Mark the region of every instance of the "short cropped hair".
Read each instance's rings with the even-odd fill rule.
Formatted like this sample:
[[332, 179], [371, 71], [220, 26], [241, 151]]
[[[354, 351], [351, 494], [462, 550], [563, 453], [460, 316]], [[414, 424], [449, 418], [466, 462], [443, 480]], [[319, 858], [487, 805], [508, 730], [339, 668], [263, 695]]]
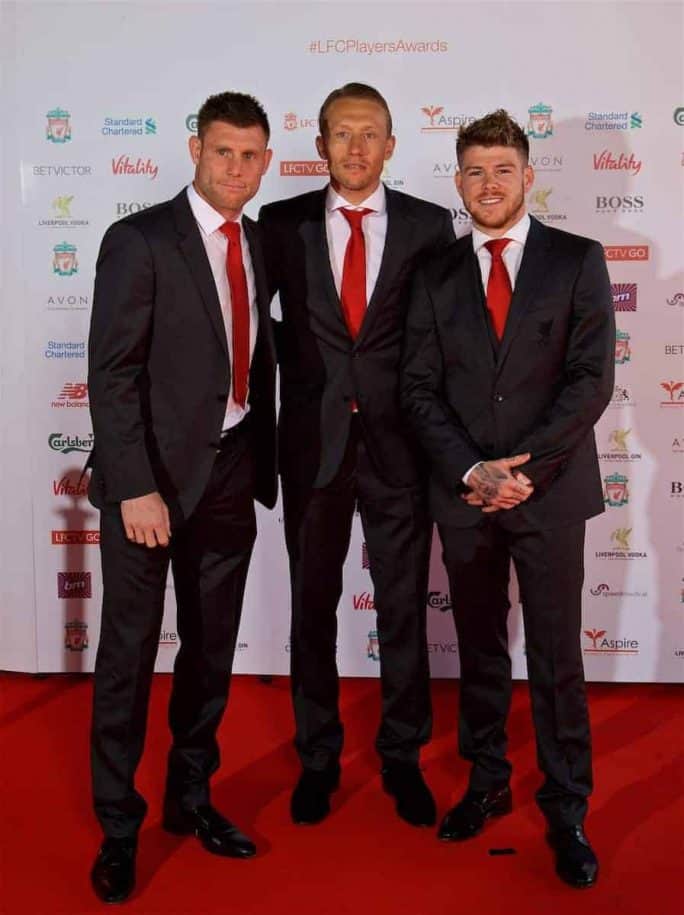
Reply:
[[529, 155], [529, 141], [520, 125], [503, 109], [499, 109], [481, 118], [461, 127], [458, 134], [456, 150], [459, 167], [461, 166], [463, 154], [467, 148], [477, 145], [485, 147], [500, 146], [516, 148], [522, 155], [526, 165]]
[[350, 98], [369, 100], [378, 104], [386, 113], [388, 136], [392, 136], [392, 118], [387, 101], [377, 89], [362, 83], [352, 82], [332, 91], [327, 97], [320, 108], [319, 117], [319, 132], [321, 136], [325, 137], [327, 133], [327, 114], [331, 105], [339, 99]]
[[213, 121], [221, 121], [241, 128], [260, 126], [264, 131], [267, 141], [270, 137], [270, 125], [265, 111], [259, 100], [248, 94], [231, 91], [226, 91], [209, 97], [202, 105], [197, 115], [197, 132], [200, 139]]

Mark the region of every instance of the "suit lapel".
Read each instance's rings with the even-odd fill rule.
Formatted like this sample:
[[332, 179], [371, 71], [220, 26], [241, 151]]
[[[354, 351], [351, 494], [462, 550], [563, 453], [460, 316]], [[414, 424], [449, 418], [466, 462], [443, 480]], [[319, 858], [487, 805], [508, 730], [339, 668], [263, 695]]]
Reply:
[[348, 330], [345, 322], [340, 299], [336, 289], [331, 264], [326, 228], [325, 207], [327, 188], [323, 188], [317, 195], [313, 196], [311, 209], [300, 225], [299, 232], [304, 244], [311, 275], [316, 277], [323, 295], [311, 295], [308, 300], [311, 310], [318, 310], [324, 323], [328, 324], [332, 315], [338, 331], [348, 335]]
[[388, 287], [399, 272], [407, 255], [408, 245], [412, 230], [413, 219], [404, 206], [401, 196], [386, 187], [387, 227], [384, 247], [377, 279], [368, 304], [356, 343], [363, 339], [377, 314], [380, 303], [385, 300]]
[[258, 322], [257, 341], [261, 340], [267, 347], [272, 359], [275, 360], [275, 352], [272, 340], [272, 334], [267, 331], [270, 324], [270, 301], [262, 250], [256, 225], [252, 220], [244, 216], [242, 222], [243, 228], [250, 252], [254, 274], [256, 294], [256, 303], [258, 315]]
[[[495, 342], [488, 317], [482, 283], [481, 273], [478, 260], [473, 248], [472, 235], [468, 234], [458, 240], [457, 245], [461, 247], [461, 255], [455, 276], [457, 293], [452, 298], [452, 307], [463, 311], [461, 323], [465, 322], [467, 335], [475, 341], [482, 341], [481, 347], [483, 355], [487, 360], [489, 366], [493, 369], [495, 364]], [[474, 346], [480, 347], [480, 343], [475, 343]]]
[[497, 369], [501, 369], [527, 310], [535, 294], [543, 276], [548, 249], [551, 243], [550, 233], [539, 221], [531, 217], [531, 223], [524, 249], [523, 255], [514, 290], [503, 336], [498, 354]]
[[227, 356], [228, 348], [223, 317], [214, 279], [201, 235], [188, 201], [186, 191], [184, 190], [171, 202], [179, 238], [179, 248], [188, 266], [212, 325]]

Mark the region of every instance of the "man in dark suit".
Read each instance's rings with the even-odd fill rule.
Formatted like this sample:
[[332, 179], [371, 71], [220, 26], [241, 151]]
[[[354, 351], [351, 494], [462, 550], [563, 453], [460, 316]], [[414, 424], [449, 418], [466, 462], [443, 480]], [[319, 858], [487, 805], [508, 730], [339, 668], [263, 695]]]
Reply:
[[534, 181], [524, 132], [504, 111], [495, 112], [461, 130], [457, 146], [459, 169], [455, 183], [473, 222], [473, 231], [417, 271], [411, 293], [401, 379], [402, 405], [431, 462], [430, 505], [440, 533], [451, 591], [461, 661], [460, 751], [472, 764], [468, 792], [441, 822], [440, 839], [457, 840], [477, 834], [488, 818], [511, 810], [505, 726], [511, 695], [511, 667], [507, 647], [509, 565], [512, 557], [520, 586], [526, 640], [526, 652], [539, 763], [545, 778], [536, 798], [546, 818], [560, 876], [575, 887], [593, 885], [599, 867], [582, 829], [592, 782], [590, 740], [580, 641], [585, 521], [604, 509], [593, 427], [611, 398], [613, 386], [615, 330], [610, 285], [601, 246], [597, 242], [544, 226], [526, 214], [525, 195]]
[[303, 769], [292, 797], [291, 814], [296, 823], [317, 823], [329, 813], [329, 796], [339, 783], [343, 728], [339, 713], [336, 656], [337, 610], [355, 506], [359, 506], [375, 593], [381, 669], [382, 713], [376, 746], [382, 761], [383, 786], [394, 796], [399, 815], [416, 826], [435, 822], [435, 805], [418, 767], [420, 746], [430, 737], [431, 719], [425, 618], [430, 529], [424, 498], [424, 479], [413, 443], [399, 414], [398, 375], [406, 283], [421, 256], [454, 240], [451, 218], [445, 209], [384, 187], [380, 176], [396, 145], [386, 100], [372, 87], [353, 82], [331, 93], [321, 107], [317, 150], [330, 167], [329, 187], [265, 206], [260, 213], [272, 291], [279, 290], [282, 315], [276, 334], [281, 383], [279, 449], [292, 593], [291, 670], [297, 746]]
[[172, 733], [163, 814], [164, 829], [177, 834], [196, 834], [207, 851], [243, 858], [255, 854], [254, 844], [210, 805], [209, 780], [220, 764], [216, 734], [225, 706], [248, 566], [256, 531], [253, 498], [272, 508], [276, 500], [274, 383], [275, 361], [264, 268], [255, 224], [241, 214], [243, 205], [256, 194], [271, 157], [268, 121], [261, 105], [250, 96], [229, 92], [208, 98], [198, 113], [198, 133], [189, 142], [195, 181], [173, 199], [113, 224], [104, 236], [98, 260], [89, 346], [89, 388], [95, 440], [90, 498], [101, 511], [101, 551], [104, 589], [101, 633], [96, 664], [91, 750], [95, 810], [105, 836], [91, 875], [96, 894], [107, 903], [123, 901], [134, 887], [136, 838], [148, 806], [133, 784], [143, 746], [149, 695], [162, 618], [168, 563], [174, 575], [180, 645], [175, 664], [169, 718]]

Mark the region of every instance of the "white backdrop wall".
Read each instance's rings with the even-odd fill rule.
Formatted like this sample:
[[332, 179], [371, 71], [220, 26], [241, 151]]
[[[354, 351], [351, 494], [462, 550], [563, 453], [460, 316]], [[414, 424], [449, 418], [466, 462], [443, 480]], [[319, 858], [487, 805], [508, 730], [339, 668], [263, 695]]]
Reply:
[[[275, 3], [22, 3], [2, 7], [5, 113], [1, 411], [3, 511], [0, 667], [35, 671], [92, 670], [99, 631], [100, 582], [97, 515], [77, 481], [92, 441], [87, 394], [85, 353], [95, 261], [102, 232], [114, 219], [174, 195], [192, 177], [187, 142], [198, 106], [208, 94], [232, 87], [252, 92], [263, 101], [272, 120], [274, 163], [248, 213], [255, 216], [261, 203], [323, 185], [326, 173], [313, 149], [317, 108], [330, 89], [352, 79], [370, 82], [388, 96], [399, 142], [384, 179], [389, 185], [453, 208], [458, 234], [468, 225], [453, 185], [457, 125], [502, 105], [528, 126], [537, 178], [528, 202], [532, 212], [548, 224], [598, 238], [606, 245], [617, 319], [615, 395], [596, 431], [606, 489], [606, 513], [588, 524], [583, 645], [588, 679], [608, 681], [676, 681], [684, 671], [683, 529], [684, 371], [682, 363], [684, 284], [681, 267], [684, 106], [681, 5], [660, 3]], [[280, 509], [259, 512], [259, 536], [250, 575], [235, 667], [238, 672], [288, 672], [288, 584]], [[378, 661], [372, 593], [358, 517], [354, 526], [339, 614], [338, 664], [343, 675], [377, 675]], [[459, 674], [446, 579], [434, 539], [428, 612], [431, 664], [438, 677]], [[170, 583], [157, 669], [170, 670], [177, 640], [173, 589]], [[515, 676], [525, 676], [523, 632], [515, 586], [510, 624]]]

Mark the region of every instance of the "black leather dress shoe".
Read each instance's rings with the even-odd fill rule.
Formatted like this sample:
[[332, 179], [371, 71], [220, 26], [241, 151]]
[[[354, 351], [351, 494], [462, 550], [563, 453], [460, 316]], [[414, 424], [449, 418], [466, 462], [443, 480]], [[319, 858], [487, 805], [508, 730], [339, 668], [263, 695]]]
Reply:
[[510, 787], [506, 786], [487, 792], [477, 792], [468, 790], [461, 801], [446, 814], [438, 830], [438, 838], [447, 841], [455, 841], [464, 840], [475, 836], [480, 832], [489, 818], [504, 815], [510, 813], [512, 809], [512, 798]]
[[405, 763], [387, 763], [382, 770], [383, 788], [395, 798], [397, 812], [400, 817], [413, 826], [433, 826], [436, 820], [436, 806], [432, 795], [417, 765]]
[[578, 888], [587, 888], [593, 886], [597, 881], [599, 865], [597, 857], [592, 849], [581, 825], [575, 825], [566, 828], [549, 832], [548, 840], [556, 855], [556, 872], [563, 881], [571, 886]]
[[135, 861], [137, 844], [135, 839], [127, 838], [106, 838], [100, 847], [91, 872], [91, 881], [95, 892], [99, 899], [106, 903], [119, 903], [125, 901], [134, 889], [135, 881]]
[[203, 805], [188, 810], [167, 803], [164, 811], [163, 828], [168, 832], [178, 835], [195, 834], [205, 849], [214, 854], [227, 857], [246, 858], [254, 856], [256, 852], [255, 844], [233, 824], [210, 805]]
[[304, 769], [292, 794], [290, 807], [293, 823], [304, 825], [312, 825], [320, 822], [330, 813], [330, 795], [339, 787], [340, 773], [340, 765], [335, 763], [322, 770]]

